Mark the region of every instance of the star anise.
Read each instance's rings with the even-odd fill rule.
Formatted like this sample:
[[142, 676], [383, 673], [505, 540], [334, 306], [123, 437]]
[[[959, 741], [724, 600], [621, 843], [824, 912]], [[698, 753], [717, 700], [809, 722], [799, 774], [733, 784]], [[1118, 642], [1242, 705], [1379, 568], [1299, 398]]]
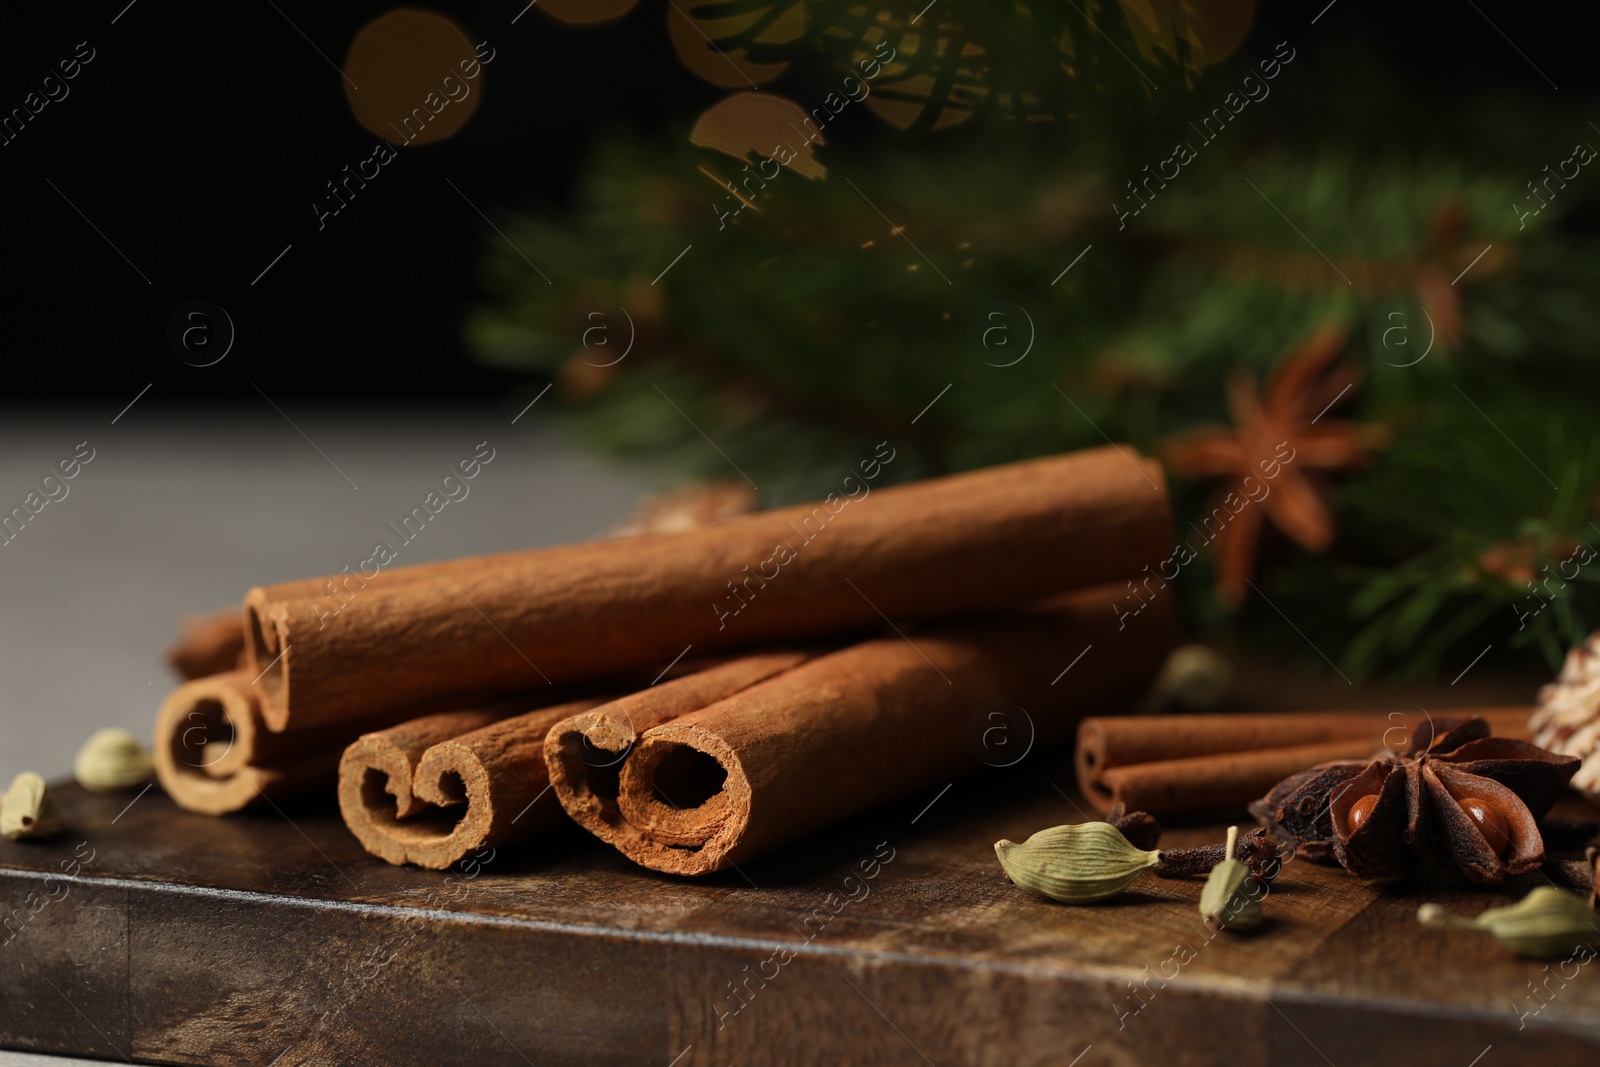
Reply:
[[1166, 439], [1161, 453], [1169, 469], [1195, 478], [1220, 477], [1227, 479], [1209, 516], [1227, 516], [1215, 538], [1219, 543], [1217, 597], [1223, 604], [1238, 605], [1247, 588], [1260, 529], [1265, 518], [1310, 552], [1325, 551], [1334, 538], [1332, 513], [1319, 480], [1322, 472], [1357, 466], [1387, 439], [1386, 430], [1376, 426], [1322, 417], [1348, 395], [1361, 377], [1355, 366], [1332, 367], [1344, 346], [1344, 330], [1329, 326], [1316, 332], [1278, 366], [1262, 397], [1254, 380], [1244, 375], [1230, 379], [1226, 393], [1235, 428], [1204, 426]]
[[1287, 778], [1250, 807], [1274, 837], [1295, 847], [1297, 855], [1316, 860], [1333, 859], [1358, 878], [1374, 882], [1394, 881], [1410, 872], [1427, 856], [1472, 882], [1491, 885], [1540, 867], [1546, 854], [1538, 822], [1562, 794], [1581, 761], [1549, 752], [1528, 742], [1489, 736], [1489, 725], [1480, 718], [1425, 723], [1402, 753], [1385, 750], [1368, 761], [1355, 760], [1326, 763]]

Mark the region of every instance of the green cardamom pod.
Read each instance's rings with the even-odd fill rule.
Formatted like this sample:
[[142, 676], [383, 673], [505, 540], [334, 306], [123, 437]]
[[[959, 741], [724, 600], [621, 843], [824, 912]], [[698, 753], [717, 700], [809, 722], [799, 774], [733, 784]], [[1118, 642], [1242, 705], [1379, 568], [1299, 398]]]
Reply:
[[1101, 901], [1121, 893], [1142, 871], [1162, 866], [1159, 851], [1138, 849], [1116, 828], [1102, 821], [1054, 827], [1039, 831], [1020, 844], [1002, 839], [993, 845], [1002, 867], [1016, 885], [1057, 901], [1076, 904]]
[[1260, 899], [1263, 891], [1245, 863], [1234, 858], [1238, 834], [1237, 827], [1230, 827], [1227, 833], [1224, 859], [1214, 866], [1208, 876], [1199, 901], [1199, 910], [1206, 924], [1213, 929], [1245, 930], [1259, 926], [1263, 919]]
[[11, 840], [49, 837], [58, 832], [62, 825], [44, 780], [35, 772], [22, 772], [16, 776], [0, 803], [0, 834]]
[[1542, 886], [1532, 890], [1523, 900], [1514, 905], [1491, 909], [1471, 919], [1455, 916], [1437, 904], [1425, 904], [1418, 910], [1418, 918], [1424, 925], [1478, 930], [1489, 933], [1502, 943], [1526, 956], [1549, 957], [1562, 955], [1600, 938], [1600, 916], [1583, 900], [1571, 892], [1551, 886]]
[[153, 759], [141, 743], [125, 730], [114, 728], [105, 728], [95, 732], [82, 746], [74, 761], [74, 773], [79, 784], [92, 792], [107, 793], [136, 786], [148, 779], [154, 771]]

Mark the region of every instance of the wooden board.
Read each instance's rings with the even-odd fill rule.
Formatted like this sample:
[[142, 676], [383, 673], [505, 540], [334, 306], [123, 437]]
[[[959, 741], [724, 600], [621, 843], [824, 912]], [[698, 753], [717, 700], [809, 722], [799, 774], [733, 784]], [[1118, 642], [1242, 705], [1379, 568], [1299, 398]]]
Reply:
[[[1146, 876], [1114, 904], [1074, 908], [1032, 898], [1005, 880], [991, 851], [994, 840], [1081, 818], [1065, 754], [1050, 754], [869, 813], [727, 875], [695, 882], [645, 873], [576, 830], [493, 856], [463, 874], [392, 868], [364, 854], [332, 813], [305, 809], [215, 820], [180, 813], [155, 789], [137, 800], [58, 790], [67, 831], [52, 843], [0, 843], [0, 904], [9, 918], [0, 950], [0, 1046], [151, 1062], [251, 1064], [654, 1064], [664, 1067], [741, 1064], [1217, 1064], [1594, 1065], [1600, 1046], [1600, 969], [1519, 960], [1485, 936], [1420, 928], [1413, 916], [1420, 901], [1438, 900], [1469, 914], [1502, 900], [1444, 885], [1364, 889], [1336, 870], [1293, 861], [1265, 905], [1271, 922], [1254, 936], [1209, 935], [1194, 911], [1200, 884]], [[1221, 840], [1220, 826], [1170, 829], [1164, 845]]]

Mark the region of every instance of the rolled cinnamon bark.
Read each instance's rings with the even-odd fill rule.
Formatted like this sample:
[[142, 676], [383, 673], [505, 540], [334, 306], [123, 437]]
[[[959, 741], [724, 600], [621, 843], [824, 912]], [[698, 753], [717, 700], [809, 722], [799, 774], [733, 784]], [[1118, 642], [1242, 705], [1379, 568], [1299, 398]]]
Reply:
[[[157, 715], [153, 756], [160, 783], [179, 806], [196, 813], [222, 815], [271, 801], [278, 802], [325, 790], [334, 793], [343, 750], [365, 732], [385, 729], [434, 709], [411, 706], [388, 710], [363, 722], [341, 723], [284, 733], [268, 731], [261, 713], [259, 685], [252, 685], [254, 676], [245, 668], [183, 683], [166, 699]], [[516, 714], [529, 704], [522, 696], [480, 701], [480, 710], [455, 713], [474, 717], [457, 732]]]
[[245, 656], [245, 626], [237, 609], [228, 609], [202, 616], [190, 616], [183, 621], [179, 639], [167, 652], [168, 662], [186, 681], [226, 672], [242, 667]]
[[1124, 706], [1149, 684], [1175, 637], [1170, 598], [1157, 598], [1140, 626], [1121, 627], [1112, 605], [1120, 591], [1105, 586], [1072, 596], [1050, 611], [867, 641], [808, 662], [710, 706], [647, 730], [622, 766], [614, 844], [645, 867], [676, 874], [701, 875], [728, 867], [844, 816], [990, 764], [987, 732], [1005, 728], [1019, 753], [1069, 737], [1079, 716]]
[[[244, 668], [247, 664], [246, 634], [248, 621], [238, 608], [229, 608], [203, 615], [185, 617], [181, 625], [179, 638], [166, 652], [168, 663], [187, 681]], [[320, 599], [336, 611], [360, 580], [359, 576], [346, 574], [274, 585], [280, 596], [314, 601]], [[380, 573], [371, 580], [388, 584], [440, 573], [450, 573], [484, 560], [424, 564]]]
[[[1103, 813], [1119, 802], [1158, 816], [1221, 811], [1244, 806], [1290, 775], [1329, 760], [1363, 758], [1385, 747], [1404, 747], [1411, 732], [1425, 720], [1425, 715], [1409, 711], [1390, 716], [1378, 712], [1282, 713], [1112, 717], [1086, 719], [1079, 727], [1076, 766], [1080, 791]], [[1529, 708], [1443, 709], [1430, 713], [1435, 720], [1465, 716], [1485, 717], [1498, 736], [1526, 736]]]
[[[168, 663], [187, 681], [247, 667], [246, 633], [249, 622], [237, 607], [187, 618], [182, 622], [179, 640], [167, 652]], [[361, 581], [360, 576], [346, 573], [335, 576], [282, 583], [273, 587], [282, 597], [322, 602], [335, 612]], [[480, 559], [438, 562], [382, 572], [371, 580], [375, 583], [392, 584], [434, 574], [453, 572], [486, 561]]]
[[334, 784], [342, 744], [348, 743], [349, 728], [277, 735], [266, 730], [248, 670], [236, 670], [186, 682], [169, 696], [158, 713], [154, 735], [153, 757], [160, 785], [179, 806], [189, 811], [218, 816], [271, 800], [278, 803]]
[[1118, 801], [1156, 816], [1222, 811], [1243, 807], [1283, 779], [1324, 762], [1342, 759], [1359, 759], [1371, 755], [1376, 747], [1360, 737], [1306, 744], [1142, 763], [1108, 769], [1081, 787], [1089, 801], [1104, 814]]
[[408, 863], [443, 870], [478, 848], [533, 836], [559, 818], [560, 807], [553, 799], [542, 805], [534, 804], [550, 786], [542, 748], [551, 726], [600, 702], [588, 698], [506, 718], [490, 709], [435, 714], [361, 737], [346, 749], [338, 767], [338, 797], [344, 821], [366, 850], [394, 864]]
[[403, 699], [423, 701], [470, 691], [503, 691], [665, 665], [692, 647], [698, 655], [825, 635], [891, 618], [932, 619], [1036, 601], [1052, 592], [1132, 577], [1170, 554], [1172, 532], [1160, 466], [1123, 448], [1110, 447], [876, 491], [861, 480], [855, 499], [835, 494], [820, 504], [752, 515], [678, 534], [656, 534], [493, 557], [407, 580], [356, 589], [335, 615], [326, 599], [287, 595], [279, 586], [252, 589], [246, 601], [250, 658], [267, 692], [263, 712], [273, 730], [354, 719]]
[[760, 654], [744, 657], [615, 700], [561, 721], [548, 730], [543, 746], [552, 789], [563, 810], [575, 821], [608, 843], [619, 844], [623, 820], [617, 804], [620, 765], [642, 733], [691, 711], [701, 709], [805, 662], [815, 654], [797, 651]]

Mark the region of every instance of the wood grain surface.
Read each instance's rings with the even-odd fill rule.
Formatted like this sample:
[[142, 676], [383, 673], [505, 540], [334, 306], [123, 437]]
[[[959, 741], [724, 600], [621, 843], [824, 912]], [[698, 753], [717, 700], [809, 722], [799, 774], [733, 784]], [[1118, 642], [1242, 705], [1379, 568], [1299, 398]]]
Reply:
[[[1469, 914], [1506, 900], [1444, 883], [1365, 889], [1336, 869], [1290, 862], [1265, 905], [1268, 923], [1253, 936], [1210, 935], [1196, 914], [1200, 883], [1144, 876], [1115, 903], [1077, 909], [1031, 897], [1005, 880], [990, 848], [994, 840], [1085, 817], [1065, 753], [1046, 753], [859, 816], [733, 872], [695, 881], [647, 873], [575, 829], [490, 855], [451, 873], [392, 867], [365, 854], [330, 810], [284, 809], [222, 819], [183, 814], [155, 789], [135, 800], [58, 790], [66, 831], [50, 843], [0, 841], [0, 900], [7, 922], [0, 954], [0, 1046], [147, 1062], [242, 1064], [655, 1064], [661, 1067], [743, 1064], [1219, 1064], [1592, 1065], [1600, 1048], [1600, 970], [1517, 959], [1486, 936], [1421, 928], [1414, 909], [1432, 899]], [[1169, 828], [1166, 846], [1221, 840], [1221, 825]]]

